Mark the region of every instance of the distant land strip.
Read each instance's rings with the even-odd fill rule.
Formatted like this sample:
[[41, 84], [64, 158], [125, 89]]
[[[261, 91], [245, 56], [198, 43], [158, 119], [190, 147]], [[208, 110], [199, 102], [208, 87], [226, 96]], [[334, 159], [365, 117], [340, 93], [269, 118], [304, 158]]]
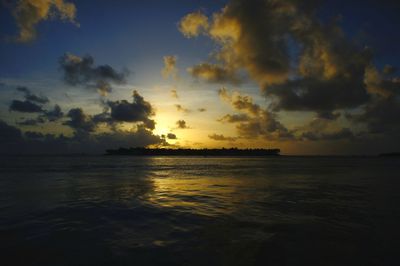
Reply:
[[106, 155], [118, 155], [141, 156], [280, 156], [280, 149], [240, 149], [236, 148], [224, 149], [226, 148], [218, 149], [176, 149], [154, 148], [121, 148], [117, 149], [110, 149], [106, 150]]

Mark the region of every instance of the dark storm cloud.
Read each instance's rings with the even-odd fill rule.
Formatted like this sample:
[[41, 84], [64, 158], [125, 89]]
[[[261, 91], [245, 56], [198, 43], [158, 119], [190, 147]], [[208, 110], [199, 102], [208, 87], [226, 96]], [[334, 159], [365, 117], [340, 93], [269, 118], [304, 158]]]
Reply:
[[9, 108], [10, 111], [22, 112], [27, 113], [38, 113], [43, 112], [43, 110], [41, 106], [32, 102], [27, 100], [23, 101], [17, 100], [13, 100], [10, 105]]
[[189, 128], [187, 125], [186, 121], [184, 120], [178, 120], [176, 123], [177, 127], [180, 129], [185, 129]]
[[61, 135], [45, 134], [28, 130], [24, 135], [21, 130], [6, 123], [0, 120], [0, 153], [5, 154], [62, 154], [79, 153], [100, 154], [104, 153], [106, 149], [110, 149], [120, 147], [145, 147], [151, 145], [169, 145], [166, 141], [160, 137], [154, 134], [149, 130], [139, 125], [135, 131], [114, 131], [109, 133], [95, 134], [85, 134], [77, 133], [70, 137]]
[[119, 72], [115, 70], [109, 65], [103, 65], [95, 66], [93, 57], [89, 55], [82, 57], [67, 53], [59, 59], [59, 63], [64, 74], [64, 81], [68, 84], [73, 86], [82, 85], [86, 86], [88, 88], [96, 89], [100, 94], [104, 96], [111, 92], [112, 88], [111, 83], [122, 84], [126, 82], [126, 76], [128, 75], [128, 71]]
[[149, 102], [145, 101], [143, 97], [135, 90], [133, 93], [133, 101], [132, 103], [125, 100], [117, 101], [108, 101], [107, 104], [111, 110], [111, 117], [114, 121], [119, 122], [143, 122], [146, 126], [146, 127], [150, 129], [154, 129], [155, 125], [155, 121], [149, 118], [155, 114], [154, 110], [152, 106]]
[[227, 137], [221, 134], [211, 134], [213, 135], [208, 135], [209, 138], [217, 141], [226, 141], [233, 142], [237, 140], [237, 138], [233, 137]]

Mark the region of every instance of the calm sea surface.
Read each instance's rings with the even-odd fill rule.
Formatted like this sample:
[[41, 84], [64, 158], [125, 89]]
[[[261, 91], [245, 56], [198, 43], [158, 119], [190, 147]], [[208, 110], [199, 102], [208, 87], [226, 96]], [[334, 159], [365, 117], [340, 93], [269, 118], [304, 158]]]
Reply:
[[229, 265], [400, 265], [400, 158], [283, 157], [269, 158], [134, 157], [0, 157], [0, 265], [14, 265]]

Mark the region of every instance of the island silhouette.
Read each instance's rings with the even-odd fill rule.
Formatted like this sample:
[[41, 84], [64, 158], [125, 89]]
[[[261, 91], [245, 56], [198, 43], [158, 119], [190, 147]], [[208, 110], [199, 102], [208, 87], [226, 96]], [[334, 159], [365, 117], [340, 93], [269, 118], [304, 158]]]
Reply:
[[122, 148], [117, 149], [110, 149], [106, 150], [106, 155], [119, 155], [142, 156], [280, 156], [280, 149], [240, 149], [236, 148], [206, 149], [185, 149], [181, 148], [177, 149], [161, 148], [148, 148], [140, 147]]

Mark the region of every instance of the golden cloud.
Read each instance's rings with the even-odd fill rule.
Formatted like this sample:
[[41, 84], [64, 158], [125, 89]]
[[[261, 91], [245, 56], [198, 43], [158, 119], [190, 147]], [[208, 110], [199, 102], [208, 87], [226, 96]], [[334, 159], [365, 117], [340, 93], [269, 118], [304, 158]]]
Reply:
[[36, 29], [37, 24], [43, 21], [53, 18], [58, 18], [63, 21], [68, 21], [76, 25], [78, 25], [76, 21], [76, 8], [74, 4], [63, 0], [20, 0], [15, 7], [13, 11], [13, 14], [16, 20], [19, 31], [16, 41], [21, 42], [27, 42], [31, 41], [35, 39], [37, 34]]
[[203, 31], [207, 30], [209, 27], [208, 18], [203, 13], [199, 12], [195, 12], [189, 14], [182, 18], [180, 22], [179, 23], [179, 29], [185, 37], [189, 37], [188, 38], [197, 36]]

